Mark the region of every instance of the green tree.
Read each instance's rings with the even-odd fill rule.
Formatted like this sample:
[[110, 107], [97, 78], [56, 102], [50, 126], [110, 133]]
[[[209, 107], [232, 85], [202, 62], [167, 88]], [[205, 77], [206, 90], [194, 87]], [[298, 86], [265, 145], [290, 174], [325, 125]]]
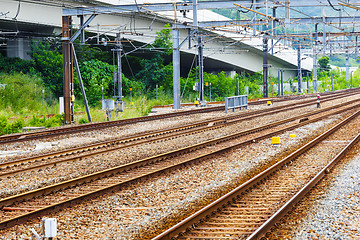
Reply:
[[63, 96], [63, 62], [62, 55], [59, 50], [55, 47], [51, 46], [49, 42], [43, 41], [34, 41], [31, 45], [31, 58], [32, 56], [31, 62], [34, 69], [39, 72], [42, 77], [44, 84], [48, 88], [54, 93], [55, 97]]
[[171, 32], [170, 25], [167, 23], [161, 31], [157, 32], [157, 36], [153, 44], [147, 48], [151, 51], [154, 50], [156, 51], [150, 59], [141, 59], [140, 64], [142, 68], [136, 75], [136, 78], [140, 80], [144, 83], [146, 88], [149, 92], [153, 90], [157, 85], [162, 86], [170, 91], [172, 88], [172, 64], [165, 64], [165, 57], [173, 52], [172, 51]]
[[330, 60], [328, 56], [323, 56], [325, 57], [321, 57], [318, 61], [319, 67], [319, 71], [322, 72], [329, 72], [331, 68], [329, 64]]

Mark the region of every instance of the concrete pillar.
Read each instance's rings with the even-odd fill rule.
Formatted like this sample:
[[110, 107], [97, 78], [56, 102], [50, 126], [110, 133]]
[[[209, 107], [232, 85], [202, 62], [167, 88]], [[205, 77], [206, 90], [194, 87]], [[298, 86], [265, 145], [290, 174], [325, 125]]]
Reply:
[[24, 60], [30, 60], [31, 58], [31, 56], [29, 54], [31, 50], [30, 41], [30, 39], [22, 38], [17, 38], [15, 39], [8, 39], [7, 42], [7, 57], [12, 58], [18, 57]]
[[173, 89], [174, 105], [174, 109], [180, 109], [181, 105], [180, 104], [180, 58], [179, 39], [179, 29], [174, 28], [172, 29], [173, 47]]

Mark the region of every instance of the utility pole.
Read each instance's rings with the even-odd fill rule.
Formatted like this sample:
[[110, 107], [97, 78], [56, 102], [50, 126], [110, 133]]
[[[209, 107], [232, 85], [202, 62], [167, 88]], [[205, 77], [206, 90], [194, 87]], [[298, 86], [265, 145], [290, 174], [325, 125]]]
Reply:
[[71, 124], [74, 120], [74, 110], [73, 105], [74, 101], [73, 84], [72, 57], [73, 59], [72, 52], [72, 47], [70, 42], [70, 38], [72, 33], [72, 20], [70, 16], [62, 16], [62, 38], [63, 44], [62, 42], [63, 52], [63, 84], [64, 106], [64, 118], [65, 124]]
[[123, 105], [122, 86], [122, 78], [121, 59], [121, 55], [122, 47], [121, 42], [120, 33], [121, 32], [117, 33], [116, 42], [117, 61], [117, 71], [118, 89], [118, 95], [117, 97], [118, 101], [117, 106], [116, 113], [117, 115], [119, 111], [122, 112], [123, 110]]
[[307, 72], [307, 92], [308, 94], [310, 90], [309, 87], [309, 72]]
[[237, 77], [236, 82], [236, 96], [239, 96], [239, 80]]
[[349, 82], [349, 54], [347, 49], [346, 52], [346, 82]]
[[331, 77], [331, 91], [333, 91], [333, 80], [334, 74], [332, 72]]
[[198, 54], [199, 78], [199, 102], [202, 106], [203, 105], [204, 99], [204, 88], [203, 71], [203, 67], [204, 69], [203, 62], [203, 49], [201, 36], [198, 36]]
[[281, 72], [281, 96], [284, 96], [284, 92], [283, 91], [284, 87], [283, 82], [283, 76], [284, 70], [280, 70]]
[[198, 56], [199, 76], [198, 88], [199, 92], [199, 101], [200, 105], [204, 105], [204, 89], [203, 70], [204, 66], [203, 65], [203, 48], [202, 39], [199, 33], [198, 28], [197, 9], [198, 11], [198, 0], [193, 0], [193, 25], [194, 31], [196, 31], [197, 40]]
[[263, 94], [264, 98], [267, 98], [268, 96], [268, 40], [267, 36], [264, 36], [263, 41]]
[[302, 91], [302, 79], [301, 62], [301, 51], [300, 44], [298, 44], [297, 49], [298, 54], [297, 58], [298, 64], [298, 93], [301, 93]]
[[316, 22], [315, 27], [315, 44], [313, 50], [313, 77], [314, 91], [316, 94], [317, 90], [317, 48], [318, 32], [318, 25]]
[[282, 96], [281, 95], [281, 70], [278, 70], [278, 97]]
[[276, 29], [276, 24], [275, 20], [276, 16], [276, 7], [274, 7], [272, 13], [272, 17], [275, 19], [272, 19], [272, 30], [271, 32], [272, 36], [271, 41], [271, 53], [273, 56], [274, 52], [274, 36], [277, 34], [275, 34], [276, 32], [275, 27]]

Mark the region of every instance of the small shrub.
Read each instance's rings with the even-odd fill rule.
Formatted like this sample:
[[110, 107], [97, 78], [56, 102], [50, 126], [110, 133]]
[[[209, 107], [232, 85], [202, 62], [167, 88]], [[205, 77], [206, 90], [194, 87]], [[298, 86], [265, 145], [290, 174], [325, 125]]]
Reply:
[[82, 118], [80, 119], [79, 120], [79, 124], [82, 124], [89, 123], [87, 119], [83, 118]]

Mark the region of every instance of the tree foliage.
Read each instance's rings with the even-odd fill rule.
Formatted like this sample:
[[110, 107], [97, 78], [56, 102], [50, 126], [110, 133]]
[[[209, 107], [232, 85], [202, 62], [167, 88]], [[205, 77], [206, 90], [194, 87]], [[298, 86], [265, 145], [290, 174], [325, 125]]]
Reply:
[[319, 71], [322, 72], [329, 72], [331, 68], [329, 64], [330, 60], [328, 56], [323, 56], [325, 57], [321, 57], [318, 61], [319, 67]]
[[52, 47], [49, 42], [43, 41], [34, 41], [31, 45], [31, 50], [32, 48], [31, 55], [32, 59], [31, 62], [34, 69], [42, 76], [45, 86], [53, 92], [56, 97], [63, 96], [63, 61], [62, 56], [60, 52], [56, 47]]

